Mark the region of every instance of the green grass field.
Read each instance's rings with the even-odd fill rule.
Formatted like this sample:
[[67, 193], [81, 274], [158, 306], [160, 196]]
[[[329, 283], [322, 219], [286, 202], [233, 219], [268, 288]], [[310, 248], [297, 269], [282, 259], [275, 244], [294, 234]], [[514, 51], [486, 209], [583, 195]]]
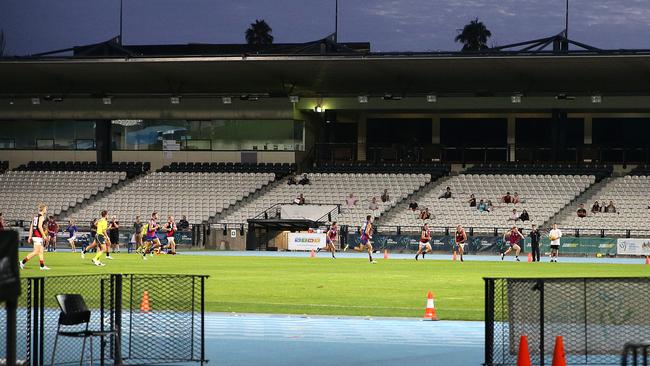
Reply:
[[34, 276], [79, 275], [99, 273], [159, 273], [206, 274], [210, 276], [206, 283], [206, 306], [208, 311], [370, 316], [419, 317], [423, 316], [427, 291], [434, 291], [438, 316], [444, 320], [483, 320], [483, 277], [521, 277], [650, 276], [650, 265], [544, 263], [502, 262], [467, 261], [463, 263], [450, 261], [378, 260], [378, 264], [370, 266], [365, 259], [357, 259], [303, 258], [194, 256], [187, 255], [171, 256], [157, 256], [145, 261], [135, 254], [115, 254], [115, 261], [105, 261], [108, 265], [102, 268], [93, 266], [89, 259], [81, 260], [78, 253], [46, 253], [46, 264], [53, 269], [48, 272], [38, 271], [38, 259], [33, 259], [22, 272], [22, 276]]

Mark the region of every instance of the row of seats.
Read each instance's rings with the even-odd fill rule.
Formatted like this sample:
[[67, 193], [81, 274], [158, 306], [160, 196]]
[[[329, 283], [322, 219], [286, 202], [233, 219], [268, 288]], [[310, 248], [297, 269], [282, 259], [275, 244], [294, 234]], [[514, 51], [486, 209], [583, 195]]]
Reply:
[[101, 210], [108, 210], [110, 216], [116, 215], [120, 221], [131, 222], [137, 214], [143, 219], [147, 219], [152, 212], [157, 211], [161, 220], [170, 215], [178, 219], [184, 215], [191, 224], [202, 223], [231, 205], [235, 204], [275, 179], [275, 173], [210, 173], [196, 172], [192, 173], [174, 172], [154, 172], [137, 178], [120, 189], [91, 203], [80, 210], [71, 214], [67, 217], [85, 223], [97, 217]]
[[56, 161], [31, 161], [26, 164], [24, 164], [15, 169], [17, 171], [84, 171], [88, 172], [92, 171], [97, 172], [126, 172], [128, 177], [130, 178], [148, 171], [149, 171], [152, 165], [148, 162], [112, 162], [104, 163], [90, 162]]
[[[595, 176], [547, 175], [508, 175], [492, 174], [488, 175], [474, 174], [462, 174], [442, 181], [415, 199], [419, 207], [415, 212], [408, 208], [409, 202], [404, 202], [395, 208], [392, 215], [388, 215], [386, 221], [382, 220], [381, 225], [409, 227], [415, 230], [426, 221], [435, 226], [446, 226], [453, 227], [459, 224], [469, 227], [482, 227], [485, 232], [489, 233], [496, 227], [506, 227], [513, 222], [509, 220], [515, 208], [519, 215], [524, 209], [529, 213], [530, 221], [526, 225], [533, 223], [540, 225], [553, 216], [573, 199], [595, 182]], [[479, 212], [476, 207], [470, 207], [469, 202], [471, 193], [475, 195], [477, 202], [490, 200], [494, 206], [492, 212]], [[517, 204], [500, 202], [502, 198], [507, 192], [519, 194], [521, 202]], [[428, 208], [433, 219], [423, 220], [419, 219], [420, 209]], [[439, 198], [446, 189], [450, 186], [452, 193], [452, 198]]]
[[445, 164], [396, 163], [389, 163], [377, 164], [360, 162], [334, 163], [325, 162], [315, 165], [311, 172], [337, 173], [423, 173], [430, 174], [436, 178], [440, 176], [448, 174], [450, 170], [450, 166]]
[[169, 165], [163, 167], [158, 171], [165, 172], [249, 172], [270, 173], [274, 173], [279, 176], [285, 175], [295, 171], [295, 164], [283, 163], [255, 163], [211, 162], [174, 162]]
[[[294, 185], [280, 184], [274, 187], [263, 195], [245, 203], [237, 207], [219, 220], [220, 223], [243, 223], [263, 212], [270, 207], [279, 203], [291, 203], [298, 195], [302, 194], [307, 204], [313, 203], [322, 204], [341, 205], [342, 213], [331, 218], [343, 225], [359, 225], [365, 220], [365, 216], [370, 214], [378, 217], [414, 192], [422, 187], [431, 180], [431, 174], [391, 174], [385, 173], [377, 174], [355, 173], [351, 174], [341, 173], [309, 173], [310, 185]], [[356, 205], [348, 206], [345, 201], [351, 193], [358, 199]], [[378, 209], [374, 210], [369, 209], [371, 200], [374, 196], [377, 200]], [[391, 198], [386, 202], [382, 202], [380, 198], [385, 189]]]
[[481, 164], [475, 165], [465, 170], [462, 174], [513, 174], [532, 175], [530, 174], [543, 175], [549, 174], [556, 175], [595, 175], [597, 182], [611, 175], [613, 170], [611, 166], [596, 164], [583, 164], [579, 165], [571, 164], [537, 164], [511, 163], [498, 163], [494, 164]]
[[[650, 190], [650, 176], [629, 175], [624, 177], [612, 178], [589, 196], [589, 200], [583, 199], [576, 200], [559, 220], [561, 226], [569, 228], [577, 228], [595, 230], [625, 230], [630, 229], [647, 230], [650, 219], [650, 198], [648, 194]], [[617, 213], [591, 213], [591, 207], [596, 202], [608, 204], [612, 200]], [[587, 211], [587, 217], [580, 218], [576, 215], [580, 204], [584, 204], [584, 207]]]
[[38, 204], [43, 203], [48, 206], [50, 214], [58, 215], [63, 211], [68, 209], [126, 179], [126, 172], [47, 171], [9, 171], [0, 176], [0, 210], [7, 220], [30, 220], [36, 213]]
[[630, 172], [629, 175], [634, 176], [650, 176], [650, 166], [648, 165], [639, 165]]

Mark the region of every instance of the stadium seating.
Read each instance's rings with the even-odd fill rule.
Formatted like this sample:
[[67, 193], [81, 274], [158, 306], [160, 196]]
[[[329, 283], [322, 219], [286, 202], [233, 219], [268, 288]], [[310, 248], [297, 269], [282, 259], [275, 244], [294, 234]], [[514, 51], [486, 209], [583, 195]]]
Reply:
[[150, 162], [116, 162], [106, 163], [86, 162], [58, 161], [31, 161], [27, 164], [22, 165], [14, 170], [18, 171], [83, 171], [88, 172], [92, 171], [99, 172], [126, 172], [128, 178], [131, 178], [150, 170]]
[[238, 172], [275, 173], [278, 178], [295, 171], [295, 164], [283, 163], [260, 163], [256, 164], [252, 163], [246, 163], [218, 162], [220, 163], [212, 162], [211, 163], [205, 162], [174, 162], [169, 165], [164, 167], [158, 171], [162, 172], [227, 172], [231, 173]]
[[40, 203], [45, 203], [49, 208], [49, 213], [57, 215], [62, 211], [74, 206], [96, 194], [128, 178], [124, 172], [66, 171], [9, 171], [0, 176], [0, 212], [4, 212], [5, 220], [29, 220], [36, 212], [36, 206]]
[[[389, 173], [308, 173], [310, 185], [297, 185], [279, 184], [265, 194], [236, 208], [217, 221], [223, 223], [244, 223], [250, 218], [254, 217], [273, 205], [280, 203], [291, 203], [301, 192], [304, 196], [307, 204], [311, 203], [326, 204], [341, 204], [342, 213], [335, 218], [341, 225], [359, 225], [369, 213], [378, 217], [414, 192], [422, 187], [432, 179], [432, 174], [418, 173], [401, 174]], [[351, 192], [359, 199], [355, 207], [346, 207], [345, 200]], [[368, 209], [369, 204], [372, 197], [377, 197], [379, 209], [374, 212]], [[380, 197], [384, 190], [387, 189], [391, 199], [385, 203], [381, 202]]]
[[[558, 221], [560, 226], [566, 228], [579, 228], [581, 235], [599, 235], [602, 228], [607, 231], [608, 235], [626, 235], [626, 230], [648, 230], [650, 219], [650, 200], [648, 194], [650, 190], [650, 175], [636, 175], [646, 172], [645, 170], [632, 171], [634, 175], [612, 178], [586, 198], [577, 200]], [[591, 208], [595, 201], [608, 203], [612, 200], [616, 208], [616, 213], [591, 213]], [[576, 213], [580, 203], [583, 203], [588, 216], [580, 219]]]
[[197, 173], [175, 172], [154, 172], [135, 179], [130, 183], [109, 195], [89, 204], [77, 212], [71, 214], [70, 217], [80, 222], [87, 222], [96, 217], [101, 210], [108, 210], [110, 216], [115, 215], [124, 222], [132, 220], [137, 215], [146, 220], [153, 211], [158, 211], [160, 219], [166, 219], [166, 216], [171, 215], [178, 219], [183, 215], [187, 216], [188, 221], [193, 224], [205, 221], [227, 207], [236, 203], [275, 179], [274, 173]]
[[0, 173], [2, 173], [9, 169], [9, 162], [7, 161], [0, 161]]
[[503, 174], [538, 175], [594, 175], [597, 182], [606, 177], [610, 176], [612, 172], [612, 167], [607, 165], [585, 164], [578, 165], [568, 164], [531, 164], [509, 163], [497, 163], [493, 164], [480, 164], [470, 167], [464, 171], [464, 174]]
[[[507, 227], [513, 221], [508, 221], [515, 207], [520, 214], [524, 209], [529, 213], [530, 219], [525, 225], [535, 224], [540, 225], [554, 215], [578, 195], [596, 181], [595, 175], [533, 175], [511, 174], [461, 174], [440, 182], [415, 199], [420, 209], [428, 208], [433, 217], [427, 221], [431, 226], [454, 227], [459, 223], [466, 227], [473, 227], [476, 233], [493, 233], [494, 229]], [[419, 210], [414, 212], [408, 209], [408, 201], [395, 208], [385, 221], [381, 220], [381, 225], [390, 226], [401, 226], [403, 231], [417, 231], [424, 221], [419, 218]], [[482, 199], [491, 201], [495, 207], [491, 212], [478, 212], [475, 207], [470, 207], [468, 202], [470, 194], [474, 194], [478, 202]], [[515, 205], [500, 202], [502, 197], [507, 192], [518, 192], [523, 201]], [[438, 198], [447, 186], [451, 187], [452, 199], [442, 199]], [[518, 220], [518, 226], [524, 225]]]

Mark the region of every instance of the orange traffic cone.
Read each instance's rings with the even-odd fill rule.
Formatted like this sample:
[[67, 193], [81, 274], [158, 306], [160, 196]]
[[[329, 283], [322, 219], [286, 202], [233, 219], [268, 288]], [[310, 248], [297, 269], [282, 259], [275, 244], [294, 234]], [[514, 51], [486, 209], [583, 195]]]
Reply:
[[531, 361], [529, 353], [527, 337], [526, 335], [522, 335], [520, 338], [518, 358], [517, 359], [517, 366], [531, 366]]
[[311, 249], [310, 252], [310, 258], [314, 258], [315, 257], [315, 253], [314, 249]]
[[389, 259], [389, 257], [387, 249], [385, 249], [384, 254], [384, 259]]
[[457, 256], [456, 251], [453, 252], [452, 261], [456, 261], [457, 260]]
[[528, 258], [527, 260], [529, 263], [532, 262], [532, 253], [528, 253]]
[[650, 265], [650, 257], [648, 256], [646, 256], [645, 260], [645, 264], [648, 265]]
[[566, 366], [565, 354], [563, 344], [563, 340], [562, 336], [557, 336], [556, 339], [553, 356], [552, 365], [553, 366]]
[[140, 311], [144, 313], [148, 313], [151, 310], [149, 297], [148, 291], [145, 290], [142, 297], [140, 307]]
[[435, 321], [439, 320], [436, 313], [434, 302], [433, 295], [431, 291], [429, 291], [427, 297], [427, 304], [425, 312], [424, 318], [427, 319]]

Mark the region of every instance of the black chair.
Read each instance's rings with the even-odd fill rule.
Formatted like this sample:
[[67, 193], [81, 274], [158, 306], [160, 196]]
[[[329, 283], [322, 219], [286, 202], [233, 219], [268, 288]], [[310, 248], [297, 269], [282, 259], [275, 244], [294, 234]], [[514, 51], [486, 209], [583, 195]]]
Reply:
[[[82, 296], [78, 294], [61, 294], [55, 296], [61, 310], [59, 317], [52, 355], [51, 365], [54, 365], [59, 335], [60, 337], [84, 338], [81, 352], [80, 365], [83, 364], [85, 351], [86, 339], [90, 337], [90, 362], [92, 365], [93, 359], [93, 338], [96, 337], [116, 336], [117, 331], [101, 331], [89, 330], [89, 324], [91, 317], [91, 313], [86, 304]], [[77, 330], [69, 331], [61, 330], [62, 326], [67, 327], [76, 326]], [[79, 330], [79, 326], [85, 325], [85, 329]]]

